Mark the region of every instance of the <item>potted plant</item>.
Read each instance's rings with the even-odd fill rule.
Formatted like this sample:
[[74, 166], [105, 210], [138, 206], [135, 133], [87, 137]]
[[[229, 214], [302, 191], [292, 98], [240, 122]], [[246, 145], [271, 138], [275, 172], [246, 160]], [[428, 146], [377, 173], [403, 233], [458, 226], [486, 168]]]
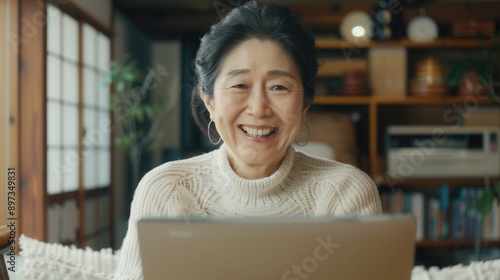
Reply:
[[168, 74], [164, 66], [158, 64], [144, 72], [138, 66], [137, 60], [128, 55], [124, 59], [123, 64], [116, 61], [111, 62], [109, 72], [105, 77], [105, 84], [112, 87], [110, 106], [115, 118], [115, 125], [119, 126], [122, 133], [115, 137], [114, 142], [117, 146], [126, 152], [131, 168], [131, 186], [134, 187], [138, 184], [141, 174], [141, 161], [142, 155], [152, 147], [154, 138], [157, 133], [162, 121], [161, 117], [166, 111], [165, 102], [158, 97], [152, 95], [152, 91], [157, 87]]

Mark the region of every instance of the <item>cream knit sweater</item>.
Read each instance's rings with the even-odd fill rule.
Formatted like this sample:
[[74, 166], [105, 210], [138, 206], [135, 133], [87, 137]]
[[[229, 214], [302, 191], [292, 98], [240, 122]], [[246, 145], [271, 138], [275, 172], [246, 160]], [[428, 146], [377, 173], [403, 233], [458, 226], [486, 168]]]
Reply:
[[218, 150], [193, 158], [166, 163], [152, 170], [143, 177], [136, 190], [131, 207], [128, 229], [121, 251], [119, 264], [114, 279], [143, 279], [136, 223], [142, 217], [205, 216], [287, 216], [364, 215], [381, 213], [381, 206], [376, 186], [368, 176], [352, 166], [332, 161], [312, 157], [297, 151], [290, 147], [279, 169], [269, 177], [255, 180], [250, 180], [239, 177], [231, 168], [227, 156], [227, 145], [222, 145]]

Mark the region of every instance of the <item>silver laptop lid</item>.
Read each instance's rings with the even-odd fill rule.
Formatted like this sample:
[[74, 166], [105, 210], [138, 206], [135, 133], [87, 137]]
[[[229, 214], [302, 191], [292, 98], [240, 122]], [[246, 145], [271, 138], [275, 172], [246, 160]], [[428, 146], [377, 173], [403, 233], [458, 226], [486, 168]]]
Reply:
[[250, 279], [257, 280], [274, 279], [293, 280], [314, 279], [318, 280], [335, 279], [346, 279], [399, 280], [410, 279], [414, 259], [415, 237], [415, 222], [413, 217], [405, 215], [381, 215], [375, 216], [328, 218], [220, 218], [144, 219], [139, 221], [138, 225], [140, 249], [145, 280], [156, 279], [193, 280]]

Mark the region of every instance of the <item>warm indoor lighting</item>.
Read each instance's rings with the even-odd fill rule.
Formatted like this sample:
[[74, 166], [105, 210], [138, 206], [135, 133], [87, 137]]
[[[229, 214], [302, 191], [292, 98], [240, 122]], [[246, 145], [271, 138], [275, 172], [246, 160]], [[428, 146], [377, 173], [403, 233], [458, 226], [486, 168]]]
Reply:
[[365, 36], [366, 32], [365, 28], [361, 26], [357, 26], [353, 27], [351, 32], [353, 36], [357, 37], [361, 37]]

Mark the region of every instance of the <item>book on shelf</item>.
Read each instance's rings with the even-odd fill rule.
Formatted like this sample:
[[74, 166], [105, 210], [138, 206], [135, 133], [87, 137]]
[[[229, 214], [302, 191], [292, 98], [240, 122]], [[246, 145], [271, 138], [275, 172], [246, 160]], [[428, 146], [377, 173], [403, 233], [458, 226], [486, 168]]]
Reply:
[[481, 197], [484, 192], [483, 187], [461, 187], [452, 195], [448, 186], [444, 185], [437, 188], [437, 191], [432, 195], [421, 192], [406, 192], [400, 189], [394, 191], [389, 193], [381, 193], [381, 200], [384, 213], [412, 213], [416, 219], [416, 240], [475, 239], [478, 234], [484, 240], [500, 240], [500, 206], [497, 199], [494, 200], [491, 212], [483, 217], [476, 209], [477, 200]]

